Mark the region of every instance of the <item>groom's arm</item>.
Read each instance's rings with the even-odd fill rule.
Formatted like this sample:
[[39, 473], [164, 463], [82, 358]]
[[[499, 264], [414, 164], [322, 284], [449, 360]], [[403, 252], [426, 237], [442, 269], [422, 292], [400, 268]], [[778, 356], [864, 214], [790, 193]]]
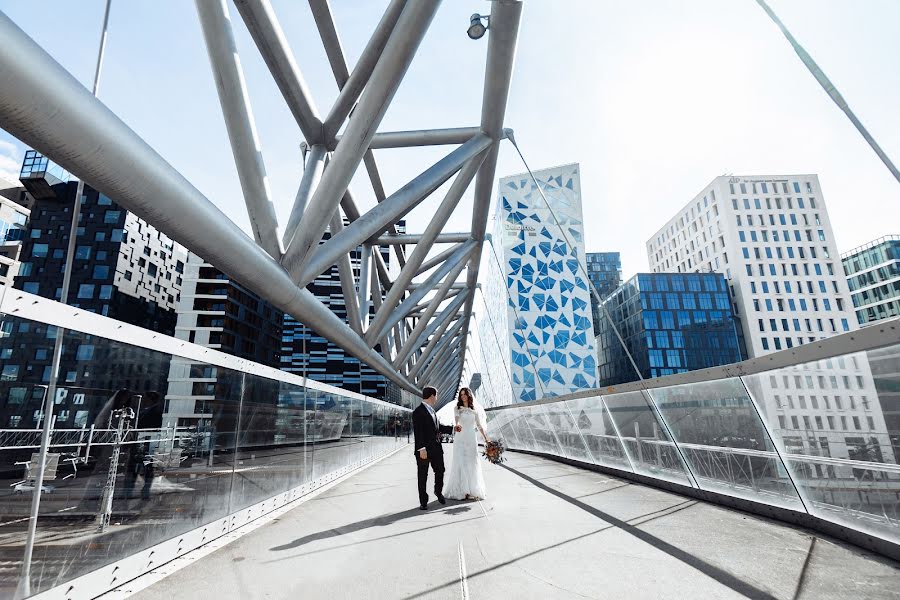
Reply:
[[425, 448], [426, 446], [422, 420], [417, 413], [413, 413], [412, 422], [413, 420], [414, 446], [417, 452]]

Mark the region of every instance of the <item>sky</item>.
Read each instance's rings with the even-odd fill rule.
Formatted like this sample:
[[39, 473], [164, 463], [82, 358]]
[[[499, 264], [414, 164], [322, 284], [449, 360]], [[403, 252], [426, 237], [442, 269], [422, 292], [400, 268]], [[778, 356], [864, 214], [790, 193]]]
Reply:
[[[807, 71], [780, 32], [753, 0], [525, 0], [516, 63], [506, 120], [533, 169], [580, 162], [587, 251], [620, 251], [625, 277], [648, 268], [645, 241], [717, 175], [818, 173], [841, 252], [886, 234], [900, 234], [900, 186]], [[113, 0], [109, 36], [99, 98], [223, 211], [247, 230], [247, 217], [193, 1], [184, 0]], [[900, 49], [900, 2], [893, 0], [770, 0], [770, 4], [822, 68], [894, 162], [900, 164], [900, 71], [896, 68]], [[379, 131], [478, 125], [488, 37], [473, 42], [466, 35], [469, 14], [491, 10], [486, 0], [445, 0], [381, 125]], [[301, 176], [300, 133], [234, 7], [229, 5], [279, 220], [285, 223]], [[104, 0], [0, 0], [0, 9], [83, 83], [90, 87], [102, 19]], [[326, 114], [338, 92], [306, 1], [271, 0], [320, 112]], [[332, 9], [351, 68], [387, 4], [387, 0], [332, 0]], [[376, 157], [389, 195], [449, 151], [447, 147], [376, 151]], [[0, 130], [0, 177], [15, 178], [25, 147]], [[441, 198], [440, 190], [408, 216], [408, 231], [421, 232]], [[504, 142], [498, 164], [497, 178], [525, 170], [513, 147]], [[471, 189], [452, 217], [447, 230], [466, 231], [471, 225]], [[358, 203], [367, 208], [375, 202], [363, 168], [351, 184]]]

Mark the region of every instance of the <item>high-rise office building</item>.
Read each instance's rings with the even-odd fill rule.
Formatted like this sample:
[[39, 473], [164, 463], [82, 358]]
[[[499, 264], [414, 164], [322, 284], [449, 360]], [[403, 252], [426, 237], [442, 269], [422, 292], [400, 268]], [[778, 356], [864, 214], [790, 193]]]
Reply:
[[[175, 327], [175, 306], [180, 294], [186, 250], [87, 184], [81, 198], [81, 211], [69, 295], [69, 305], [160, 333], [172, 335]], [[57, 421], [59, 427], [82, 427], [91, 424], [111, 395], [123, 390], [144, 396], [166, 392], [168, 357], [161, 357], [153, 364], [140, 349], [68, 331], [60, 364]], [[77, 182], [70, 181], [67, 173], [35, 151], [27, 151], [20, 175], [31, 209], [19, 257], [20, 263], [13, 287], [51, 300], [60, 298]], [[55, 328], [10, 319], [1, 323], [0, 350], [5, 378], [36, 386], [46, 385], [51, 378]], [[10, 427], [37, 427], [41, 418], [40, 397], [22, 398], [16, 413], [10, 415]]]
[[579, 165], [571, 164], [534, 172], [539, 188], [528, 173], [506, 177], [499, 181], [498, 231], [493, 238], [506, 288], [507, 318], [510, 352], [510, 368], [514, 401], [522, 401], [568, 393], [596, 385], [597, 375], [590, 296], [586, 274]]
[[[724, 275], [716, 273], [690, 273], [686, 274], [655, 273], [637, 274], [606, 298], [603, 305], [610, 318], [600, 321], [601, 331], [597, 339], [599, 386], [604, 387], [637, 380], [681, 373], [693, 370], [734, 363], [741, 360], [737, 329]], [[628, 350], [627, 354], [613, 328], [617, 329]], [[631, 358], [640, 370], [641, 377], [636, 374]]]
[[[86, 184], [82, 194], [80, 224], [69, 293], [69, 305], [169, 335], [174, 332], [176, 317], [175, 308], [180, 296], [182, 277], [187, 251], [158, 230]], [[30, 293], [57, 300], [61, 297], [62, 280], [77, 182], [66, 180], [67, 174], [35, 151], [27, 151], [20, 180], [33, 198], [27, 238], [23, 243], [19, 272], [14, 287]]]
[[0, 178], [0, 286], [11, 285], [18, 274], [20, 255], [23, 241], [27, 232], [27, 223], [30, 212], [24, 187]]
[[[400, 401], [397, 393], [389, 393], [389, 381], [369, 366], [329, 341], [317, 332], [288, 315], [285, 315], [281, 343], [281, 369], [305, 377], [368, 396], [388, 401]], [[347, 322], [346, 300], [341, 285], [338, 269], [336, 264], [320, 275], [306, 287], [313, 294], [337, 316]], [[362, 248], [358, 247], [349, 254], [355, 278], [359, 276]], [[390, 267], [390, 252], [388, 247], [382, 246], [379, 250], [386, 265]], [[395, 224], [399, 233], [405, 232], [405, 221]], [[374, 317], [374, 307], [369, 306], [369, 315]], [[326, 230], [323, 239], [330, 239], [330, 233]]]
[[[859, 328], [817, 175], [718, 176], [646, 242], [652, 272], [723, 271], [729, 284], [735, 316], [741, 321], [747, 352], [753, 358]], [[774, 376], [760, 382], [756, 392], [762, 408], [791, 452], [837, 456], [889, 456], [892, 452], [879, 398], [866, 355], [858, 354], [804, 366], [796, 375]], [[820, 406], [836, 410], [832, 418], [823, 419]]]
[[900, 316], [900, 236], [893, 235], [880, 238], [845, 253], [841, 257], [858, 323], [864, 326], [880, 320]]
[[622, 269], [620, 253], [616, 252], [586, 252], [587, 273], [590, 281], [597, 293], [596, 295], [591, 291], [591, 299], [592, 315], [595, 336], [600, 335], [600, 303], [621, 285]]
[[[191, 252], [187, 259], [174, 337], [275, 368], [280, 368], [281, 337], [283, 313], [236, 281]], [[227, 370], [175, 356], [170, 365], [164, 424], [181, 426], [208, 425], [214, 414], [221, 420], [237, 413], [222, 406], [216, 407], [215, 402], [231, 402], [241, 395], [242, 383], [246, 401], [251, 401], [246, 383]], [[255, 400], [273, 410], [279, 397], [277, 393]], [[233, 430], [235, 424], [220, 422], [213, 425], [221, 431]]]

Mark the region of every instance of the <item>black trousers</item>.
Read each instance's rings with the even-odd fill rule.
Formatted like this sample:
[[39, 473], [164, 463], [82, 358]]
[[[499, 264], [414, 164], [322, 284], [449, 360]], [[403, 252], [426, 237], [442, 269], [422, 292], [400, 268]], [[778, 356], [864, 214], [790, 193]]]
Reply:
[[443, 479], [445, 470], [443, 453], [441, 451], [427, 450], [428, 458], [423, 460], [417, 451], [415, 457], [417, 465], [418, 485], [420, 504], [425, 505], [428, 501], [428, 496], [426, 488], [429, 464], [434, 472], [435, 479], [434, 492], [436, 496], [441, 496], [443, 487]]

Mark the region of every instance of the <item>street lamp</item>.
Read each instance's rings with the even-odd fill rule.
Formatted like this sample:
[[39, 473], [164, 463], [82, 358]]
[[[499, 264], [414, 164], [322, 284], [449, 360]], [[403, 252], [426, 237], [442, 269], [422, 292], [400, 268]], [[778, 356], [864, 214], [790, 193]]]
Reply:
[[[483, 16], [477, 13], [470, 16], [470, 25], [467, 31], [469, 38], [475, 40], [482, 38], [489, 27], [489, 16]], [[486, 25], [481, 22], [483, 18], [487, 24]]]

